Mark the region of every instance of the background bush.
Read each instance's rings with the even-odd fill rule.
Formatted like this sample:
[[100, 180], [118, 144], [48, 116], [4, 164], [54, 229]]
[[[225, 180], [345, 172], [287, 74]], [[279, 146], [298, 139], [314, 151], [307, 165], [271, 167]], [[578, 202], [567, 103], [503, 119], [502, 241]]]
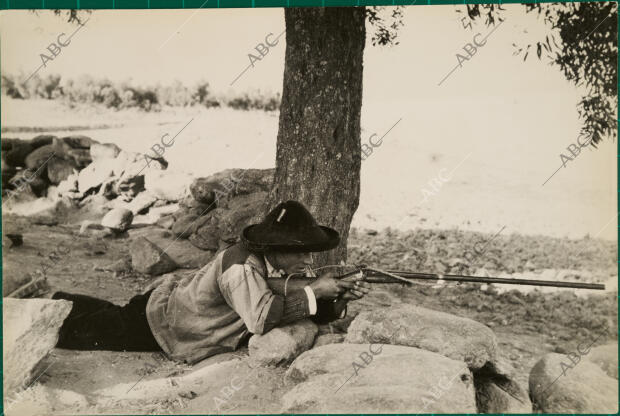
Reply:
[[280, 94], [267, 93], [259, 91], [233, 96], [213, 93], [208, 82], [200, 81], [190, 88], [176, 80], [172, 85], [161, 85], [142, 87], [137, 87], [127, 82], [115, 82], [105, 79], [96, 79], [87, 75], [82, 76], [76, 79], [62, 79], [60, 75], [32, 76], [25, 85], [19, 81], [27, 78], [22, 74], [18, 75], [4, 74], [2, 78], [1, 86], [2, 94], [17, 99], [38, 99], [60, 100], [71, 106], [82, 104], [95, 104], [118, 110], [130, 108], [137, 108], [144, 111], [158, 111], [164, 106], [184, 107], [191, 106], [204, 106], [208, 108], [227, 107], [239, 110], [252, 110], [275, 111], [279, 109], [280, 103]]

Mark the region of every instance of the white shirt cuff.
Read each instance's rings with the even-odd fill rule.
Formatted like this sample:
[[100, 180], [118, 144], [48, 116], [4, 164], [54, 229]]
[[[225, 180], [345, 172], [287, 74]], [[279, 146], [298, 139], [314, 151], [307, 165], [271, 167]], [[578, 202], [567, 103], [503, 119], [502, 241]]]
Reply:
[[317, 304], [315, 295], [311, 287], [310, 286], [306, 286], [305, 285], [304, 290], [308, 298], [310, 315], [315, 315], [317, 312]]

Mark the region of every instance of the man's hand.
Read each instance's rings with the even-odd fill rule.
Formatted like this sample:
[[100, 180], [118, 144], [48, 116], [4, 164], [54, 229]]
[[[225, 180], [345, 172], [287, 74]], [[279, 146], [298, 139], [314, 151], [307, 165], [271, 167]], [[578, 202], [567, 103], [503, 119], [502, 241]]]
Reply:
[[354, 300], [358, 300], [369, 293], [371, 288], [370, 283], [359, 280], [354, 283], [355, 287], [346, 291], [342, 296], [342, 299], [348, 301]]
[[327, 272], [318, 278], [309, 285], [318, 299], [334, 299], [344, 292], [348, 289], [351, 290], [356, 288], [354, 282], [338, 280], [333, 277], [337, 275], [333, 272]]

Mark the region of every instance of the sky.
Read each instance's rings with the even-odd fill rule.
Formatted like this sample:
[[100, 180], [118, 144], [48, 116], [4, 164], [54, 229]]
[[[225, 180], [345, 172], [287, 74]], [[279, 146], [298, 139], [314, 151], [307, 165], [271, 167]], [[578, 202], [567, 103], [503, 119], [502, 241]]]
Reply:
[[[586, 151], [572, 169], [563, 169], [547, 187], [540, 184], [560, 166], [560, 155], [577, 137], [580, 125], [575, 107], [582, 93], [565, 79], [557, 68], [531, 55], [527, 62], [514, 54], [515, 47], [543, 38], [550, 31], [535, 15], [526, 14], [522, 5], [505, 5], [505, 21], [496, 27], [487, 27], [481, 21], [465, 29], [456, 5], [407, 7], [404, 12], [404, 24], [398, 32], [399, 45], [388, 47], [372, 46], [370, 40], [373, 28], [367, 23], [367, 42], [364, 54], [364, 75], [362, 117], [362, 141], [372, 134], [385, 132], [398, 120], [402, 120], [384, 141], [402, 147], [402, 152], [378, 152], [364, 165], [362, 199], [371, 193], [375, 199], [382, 191], [407, 192], [401, 182], [396, 190], [392, 179], [381, 179], [386, 173], [398, 177], [396, 166], [405, 166], [421, 154], [428, 158], [444, 155], [446, 167], [453, 167], [471, 153], [461, 169], [468, 182], [492, 195], [495, 188], [501, 186], [540, 202], [537, 206], [552, 205], [554, 201], [572, 210], [563, 214], [564, 227], [571, 228], [571, 218], [578, 218], [591, 235], [595, 235], [616, 214], [616, 144], [608, 142], [595, 152]], [[170, 83], [177, 79], [189, 85], [202, 79], [208, 81], [214, 91], [238, 93], [254, 89], [277, 92], [282, 90], [285, 43], [285, 35], [258, 61], [233, 82], [250, 64], [248, 56], [271, 33], [270, 40], [284, 31], [284, 11], [280, 8], [255, 9], [161, 10], [137, 11], [96, 11], [55, 59], [40, 70], [40, 74], [57, 73], [67, 78], [88, 74], [113, 80], [131, 80], [135, 84]], [[39, 54], [62, 33], [71, 34], [77, 27], [47, 12], [2, 11], [0, 15], [1, 68], [3, 72], [31, 74], [41, 63]], [[488, 35], [485, 44], [460, 65], [456, 54], [466, 55], [463, 47]], [[493, 207], [512, 216], [512, 210], [527, 210], [527, 200], [514, 197], [518, 208]], [[549, 210], [541, 215], [541, 223], [553, 221], [559, 213]], [[430, 171], [414, 172], [425, 180], [434, 176], [441, 166]], [[602, 234], [615, 239], [614, 223]], [[489, 178], [496, 181], [486, 189], [484, 185]]]

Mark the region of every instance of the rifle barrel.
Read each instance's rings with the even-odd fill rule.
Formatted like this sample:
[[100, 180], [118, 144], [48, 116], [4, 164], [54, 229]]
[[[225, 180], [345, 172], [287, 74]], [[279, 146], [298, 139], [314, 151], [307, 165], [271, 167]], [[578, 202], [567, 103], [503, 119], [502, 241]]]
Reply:
[[[460, 275], [444, 275], [393, 270], [389, 270], [388, 273], [410, 280], [440, 280], [462, 282], [489, 283], [494, 283], [524, 285], [541, 286], [559, 287], [583, 289], [605, 290], [605, 285], [596, 283], [568, 282], [540, 280], [519, 279], [492, 277], [484, 277]], [[403, 282], [394, 278], [377, 270], [365, 270], [366, 281], [373, 283], [401, 283]]]

